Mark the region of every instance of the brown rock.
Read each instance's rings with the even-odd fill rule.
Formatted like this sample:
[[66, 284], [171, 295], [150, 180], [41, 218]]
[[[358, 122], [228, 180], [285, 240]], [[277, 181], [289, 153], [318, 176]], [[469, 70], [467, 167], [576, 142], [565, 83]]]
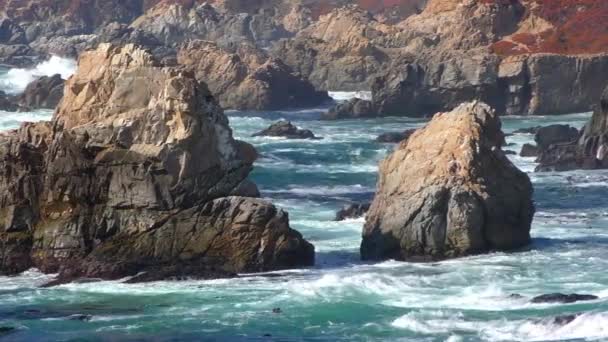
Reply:
[[247, 196], [252, 189], [246, 178], [252, 167], [253, 158], [243, 145], [234, 140], [226, 117], [204, 83], [198, 82], [192, 73], [179, 68], [160, 66], [149, 53], [132, 45], [120, 47], [105, 44], [81, 56], [77, 73], [67, 81], [63, 98], [51, 123], [27, 124], [0, 137], [0, 223], [0, 238], [9, 242], [1, 245], [3, 258], [0, 273], [15, 273], [34, 266], [45, 272], [59, 272], [59, 282], [85, 277], [116, 279], [145, 272], [135, 281], [187, 276], [208, 277], [227, 276], [238, 273], [311, 265], [315, 250], [296, 232], [289, 228], [287, 215], [268, 203], [251, 198], [229, 197], [234, 194]]
[[279, 60], [270, 58], [261, 50], [249, 45], [240, 45], [235, 53], [230, 53], [211, 42], [199, 41], [193, 41], [184, 46], [178, 53], [178, 62], [183, 65], [189, 66], [195, 71], [197, 78], [207, 83], [213, 93], [218, 94], [221, 105], [226, 108], [246, 110], [275, 110], [288, 108], [307, 107], [317, 106], [329, 100], [327, 93], [318, 91], [307, 81], [302, 79], [287, 66]]
[[64, 81], [59, 74], [57, 74], [50, 77], [46, 76], [43, 76], [35, 80], [29, 84], [21, 95], [20, 95], [18, 100], [21, 107], [27, 109], [54, 109], [59, 103], [63, 95]]
[[529, 244], [531, 223], [534, 213], [531, 182], [526, 174], [516, 168], [506, 157], [501, 149], [503, 138], [500, 121], [494, 111], [484, 103], [474, 102], [461, 105], [452, 112], [436, 114], [429, 124], [415, 133], [381, 164], [377, 193], [367, 217], [363, 233], [361, 252], [363, 260], [380, 260], [393, 258], [399, 260], [430, 260], [456, 257], [495, 250], [509, 250]]

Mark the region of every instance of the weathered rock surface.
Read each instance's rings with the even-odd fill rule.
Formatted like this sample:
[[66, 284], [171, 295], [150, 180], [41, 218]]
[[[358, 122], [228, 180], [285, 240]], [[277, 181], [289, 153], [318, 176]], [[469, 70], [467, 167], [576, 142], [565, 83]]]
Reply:
[[522, 157], [538, 157], [539, 154], [539, 150], [538, 146], [527, 143], [523, 145], [519, 155]]
[[554, 293], [542, 295], [535, 297], [530, 301], [533, 303], [572, 303], [580, 301], [585, 301], [596, 300], [599, 298], [593, 295], [577, 294], [571, 294]]
[[297, 127], [288, 121], [278, 121], [270, 126], [264, 130], [254, 134], [253, 137], [263, 136], [276, 137], [283, 137], [289, 139], [321, 139], [316, 137], [312, 131], [305, 129], [301, 129]]
[[364, 260], [430, 260], [456, 257], [495, 250], [510, 250], [524, 246], [530, 242], [531, 222], [535, 211], [532, 199], [533, 189], [528, 176], [513, 165], [506, 157], [500, 147], [504, 139], [498, 115], [486, 104], [475, 102], [460, 105], [453, 112], [436, 114], [429, 124], [415, 133], [381, 164], [377, 192], [366, 219], [361, 248], [361, 255]]
[[357, 218], [365, 216], [370, 207], [371, 203], [354, 203], [343, 207], [343, 208], [336, 213], [335, 221], [343, 221], [347, 219]]
[[271, 58], [263, 51], [247, 44], [242, 44], [238, 46], [235, 53], [231, 53], [221, 48], [213, 42], [199, 41], [193, 41], [181, 48], [178, 54], [178, 63], [192, 68], [195, 72], [198, 79], [207, 83], [213, 93], [218, 94], [218, 98], [222, 107], [227, 108], [245, 110], [274, 110], [290, 108], [317, 106], [331, 100], [326, 92], [317, 90], [307, 81], [294, 74], [292, 70], [280, 60]]
[[371, 101], [355, 98], [350, 100], [337, 104], [333, 107], [327, 112], [322, 114], [321, 119], [324, 120], [330, 120], [362, 118], [372, 118], [378, 116], [374, 109]]
[[55, 109], [63, 96], [64, 84], [65, 80], [63, 80], [59, 74], [57, 74], [50, 77], [46, 76], [43, 76], [35, 80], [28, 85], [24, 91], [18, 98], [19, 106], [23, 109]]
[[382, 134], [376, 138], [376, 142], [385, 143], [399, 143], [409, 138], [412, 134], [416, 132], [416, 129], [409, 129], [402, 132], [390, 132]]
[[161, 67], [151, 54], [132, 45], [121, 47], [101, 45], [99, 49], [81, 54], [77, 73], [67, 81], [64, 96], [51, 122], [24, 125], [18, 130], [0, 136], [0, 224], [0, 274], [14, 274], [35, 266], [45, 272], [59, 272], [58, 283], [82, 277], [116, 279], [141, 273], [135, 281], [187, 276], [212, 277], [309, 265], [314, 261], [314, 248], [289, 226], [287, 214], [268, 203], [254, 198], [238, 197], [253, 162], [233, 138], [226, 117], [204, 83], [197, 81], [193, 73], [175, 67]]
[[550, 145], [542, 150], [538, 159], [539, 165], [536, 170], [539, 171], [563, 171], [577, 169], [601, 169], [608, 168], [608, 141], [605, 139], [608, 132], [608, 87], [603, 92], [599, 106], [597, 106], [591, 119], [585, 126], [577, 140], [568, 142]]

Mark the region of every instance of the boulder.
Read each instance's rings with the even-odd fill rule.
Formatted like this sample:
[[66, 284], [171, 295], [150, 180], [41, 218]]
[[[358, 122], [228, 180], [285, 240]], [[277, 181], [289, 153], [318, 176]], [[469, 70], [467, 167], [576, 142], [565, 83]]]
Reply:
[[568, 125], [557, 124], [555, 125], [551, 125], [539, 128], [535, 135], [535, 141], [540, 149], [544, 150], [555, 144], [566, 144], [574, 142], [578, 139], [579, 135], [579, 131], [575, 128]]
[[577, 169], [603, 169], [608, 168], [608, 142], [605, 137], [608, 132], [608, 86], [604, 91], [599, 105], [596, 108], [591, 119], [585, 126], [577, 139], [573, 141], [550, 145], [546, 148], [541, 150], [536, 171], [563, 171]]
[[19, 106], [26, 110], [39, 109], [54, 109], [59, 103], [63, 95], [64, 81], [59, 74], [51, 76], [43, 76], [35, 80], [29, 84], [24, 91], [18, 98]]
[[522, 148], [520, 154], [521, 157], [538, 157], [539, 153], [539, 150], [538, 146], [531, 144], [527, 143], [522, 146]]
[[416, 129], [409, 129], [402, 132], [389, 132], [381, 134], [381, 135], [376, 138], [376, 142], [385, 143], [399, 143], [409, 138], [412, 134], [416, 132]]
[[85, 52], [80, 56], [77, 73], [67, 81], [63, 97], [51, 122], [30, 123], [0, 136], [0, 241], [0, 274], [15, 274], [34, 266], [44, 272], [58, 273], [56, 284], [83, 278], [117, 279], [137, 275], [131, 281], [144, 281], [189, 276], [207, 278], [230, 276], [240, 272], [255, 272], [312, 265], [315, 248], [289, 227], [287, 214], [265, 201], [248, 197], [252, 187], [245, 186], [253, 161], [233, 137], [227, 118], [204, 83], [197, 81], [193, 73], [178, 67], [164, 67], [148, 52], [133, 45], [119, 46], [103, 43], [97, 50]]
[[496, 250], [510, 250], [526, 246], [530, 241], [531, 222], [535, 211], [532, 198], [533, 189], [529, 177], [513, 165], [500, 148], [504, 138], [501, 128], [501, 123], [495, 112], [486, 104], [478, 102], [464, 103], [451, 112], [436, 114], [427, 126], [419, 130], [398, 146], [394, 153], [381, 163], [377, 192], [366, 218], [361, 247], [361, 255], [364, 260], [378, 260], [391, 259], [413, 261], [424, 261], [457, 257]]
[[266, 129], [254, 134], [253, 137], [267, 136], [272, 137], [283, 137], [289, 139], [321, 139], [316, 137], [312, 131], [305, 129], [301, 129], [297, 127], [288, 121], [278, 121], [270, 126]]
[[343, 208], [336, 213], [335, 221], [343, 221], [347, 219], [357, 218], [365, 216], [370, 207], [370, 203], [354, 203], [343, 207]]
[[178, 62], [193, 69], [199, 80], [206, 82], [213, 93], [218, 94], [220, 103], [224, 108], [243, 110], [274, 110], [303, 107], [312, 107], [320, 105], [330, 100], [327, 92], [317, 91], [310, 83], [294, 73], [291, 68], [286, 65], [280, 60], [271, 58], [262, 50], [248, 44], [240, 44], [235, 53], [231, 53], [212, 42], [200, 41], [192, 41], [182, 47], [178, 53]]
[[530, 301], [533, 303], [572, 303], [580, 301], [584, 301], [597, 300], [599, 297], [592, 295], [574, 294], [551, 293], [553, 294], [547, 294], [535, 297]]
[[327, 112], [322, 114], [321, 119], [324, 120], [353, 119], [356, 118], [372, 118], [376, 116], [372, 103], [373, 102], [357, 98], [356, 98], [337, 104], [333, 107]]

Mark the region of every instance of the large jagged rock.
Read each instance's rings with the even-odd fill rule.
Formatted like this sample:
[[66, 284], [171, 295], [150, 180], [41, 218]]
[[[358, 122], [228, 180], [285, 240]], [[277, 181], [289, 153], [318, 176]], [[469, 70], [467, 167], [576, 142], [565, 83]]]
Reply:
[[396, 259], [401, 260], [431, 260], [456, 257], [496, 250], [509, 250], [524, 246], [530, 242], [531, 222], [535, 211], [532, 199], [533, 189], [528, 176], [513, 165], [500, 148], [504, 140], [500, 121], [494, 111], [486, 104], [474, 102], [463, 104], [450, 113], [437, 113], [429, 124], [415, 133], [381, 164], [378, 190], [366, 220], [360, 254], [364, 260]]
[[222, 107], [227, 108], [245, 110], [274, 110], [303, 107], [312, 107], [320, 105], [330, 100], [327, 92], [317, 90], [307, 81], [294, 74], [292, 70], [280, 60], [271, 58], [263, 51], [248, 44], [240, 44], [235, 53], [231, 53], [219, 47], [216, 43], [204, 41], [192, 41], [181, 48], [178, 54], [178, 63], [192, 68], [199, 80], [206, 82], [214, 94], [218, 94], [218, 98]]
[[536, 171], [564, 171], [576, 169], [603, 169], [608, 168], [608, 140], [606, 139], [608, 132], [608, 86], [604, 91], [599, 106], [597, 106], [592, 117], [583, 129], [580, 137], [576, 141], [564, 142], [550, 145], [541, 150]]
[[269, 203], [253, 198], [237, 197], [251, 192], [251, 183], [247, 178], [254, 158], [233, 137], [226, 117], [204, 83], [197, 81], [193, 73], [176, 67], [161, 67], [151, 54], [132, 45], [121, 47], [105, 44], [80, 56], [77, 73], [67, 81], [63, 97], [51, 122], [23, 125], [19, 130], [2, 134], [0, 148], [0, 241], [0, 273], [13, 274], [34, 266], [45, 272], [59, 272], [59, 282], [85, 277], [116, 279], [144, 272], [136, 279], [147, 280], [186, 276], [212, 277], [309, 265], [313, 263], [314, 249], [299, 233], [289, 228], [287, 215]]

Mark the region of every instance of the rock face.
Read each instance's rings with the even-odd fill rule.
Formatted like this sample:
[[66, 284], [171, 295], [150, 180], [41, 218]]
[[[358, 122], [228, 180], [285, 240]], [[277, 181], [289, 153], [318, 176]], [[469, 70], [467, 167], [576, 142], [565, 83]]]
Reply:
[[574, 142], [578, 139], [579, 135], [579, 131], [575, 128], [568, 125], [557, 124], [543, 127], [540, 127], [537, 131], [535, 135], [535, 141], [540, 149], [546, 149], [555, 144], [566, 144]]
[[371, 101], [369, 101], [357, 98], [355, 98], [345, 102], [339, 103], [333, 107], [327, 112], [322, 114], [321, 119], [324, 120], [336, 120], [340, 119], [363, 118], [371, 118], [377, 116]]
[[364, 260], [431, 260], [456, 257], [495, 250], [509, 250], [529, 244], [531, 223], [535, 211], [532, 199], [533, 189], [528, 176], [513, 165], [505, 156], [501, 148], [504, 136], [501, 130], [501, 124], [495, 112], [486, 104], [474, 102], [461, 105], [451, 112], [437, 114], [429, 124], [415, 133], [381, 164], [377, 193], [366, 219], [361, 248], [361, 255]]
[[264, 52], [246, 43], [238, 46], [236, 53], [230, 53], [219, 47], [216, 43], [201, 41], [193, 41], [184, 46], [178, 53], [178, 63], [191, 67], [195, 72], [198, 79], [207, 83], [213, 93], [218, 94], [218, 98], [222, 107], [243, 110], [275, 110], [288, 108], [307, 107], [317, 106], [330, 100], [327, 92], [316, 91], [314, 87], [307, 81], [294, 74], [292, 70], [280, 60], [271, 58]]
[[276, 137], [283, 137], [289, 139], [321, 139], [316, 137], [312, 131], [298, 128], [290, 122], [286, 121], [280, 121], [273, 124], [266, 129], [260, 132], [254, 134], [253, 137], [263, 136]]
[[204, 83], [198, 82], [192, 73], [175, 67], [161, 67], [152, 55], [131, 45], [120, 47], [105, 44], [81, 55], [77, 73], [67, 81], [63, 98], [51, 122], [23, 125], [19, 130], [3, 134], [0, 152], [0, 207], [1, 273], [13, 274], [34, 266], [45, 272], [59, 272], [59, 282], [69, 281], [79, 277], [115, 279], [142, 273], [137, 280], [150, 280], [184, 276], [211, 277], [308, 265], [313, 264], [314, 248], [289, 226], [287, 215], [269, 203], [253, 198], [238, 197], [251, 167], [252, 158], [246, 158], [239, 144], [234, 140], [226, 117]]
[[608, 142], [605, 137], [608, 131], [608, 88], [606, 88], [601, 98], [600, 104], [595, 110], [591, 119], [584, 127], [579, 138], [573, 142], [550, 145], [542, 150], [538, 159], [539, 165], [536, 171], [561, 171], [577, 169], [601, 169], [608, 168]]
[[37, 109], [41, 108], [46, 109], [55, 109], [59, 103], [63, 95], [64, 81], [59, 74], [57, 74], [50, 77], [46, 76], [40, 77], [29, 84], [21, 95], [20, 95], [18, 100], [19, 106], [25, 109]]

